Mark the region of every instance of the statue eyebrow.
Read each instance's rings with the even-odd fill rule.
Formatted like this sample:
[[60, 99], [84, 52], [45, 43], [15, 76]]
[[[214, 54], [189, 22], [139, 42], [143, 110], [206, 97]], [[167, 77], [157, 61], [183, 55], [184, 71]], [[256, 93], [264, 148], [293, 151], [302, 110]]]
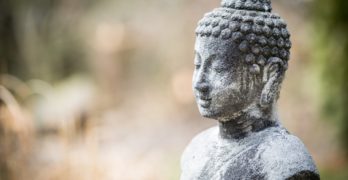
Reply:
[[[204, 60], [205, 61], [207, 61], [205, 62], [211, 64], [211, 61], [217, 57], [217, 54], [212, 54], [208, 56], [209, 57]], [[197, 57], [199, 57], [199, 60], [197, 60], [197, 58], [194, 59], [195, 63], [198, 63], [197, 61], [199, 61], [199, 63], [202, 61], [202, 57], [200, 53], [196, 50], [195, 51], [196, 58]]]

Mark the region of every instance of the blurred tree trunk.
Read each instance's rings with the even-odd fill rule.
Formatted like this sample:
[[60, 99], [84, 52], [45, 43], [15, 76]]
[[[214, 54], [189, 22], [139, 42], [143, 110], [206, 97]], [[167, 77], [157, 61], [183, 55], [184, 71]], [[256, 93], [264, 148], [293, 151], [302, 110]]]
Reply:
[[6, 73], [15, 75], [20, 77], [25, 74], [25, 66], [21, 60], [20, 55], [18, 44], [15, 31], [15, 14], [17, 6], [16, 1], [0, 0], [0, 74]]
[[[23, 64], [21, 64], [20, 55], [18, 46], [18, 42], [15, 33], [15, 17], [14, 13], [16, 8], [13, 1], [5, 0], [0, 0], [0, 85], [2, 84], [1, 79], [1, 74], [12, 74], [17, 76], [21, 76], [25, 73], [23, 68]], [[0, 179], [14, 179], [9, 163], [9, 154], [7, 154], [8, 149], [7, 146], [8, 142], [7, 141], [8, 137], [6, 135], [6, 127], [4, 124], [3, 114], [4, 114], [3, 102], [0, 96], [0, 114], [1, 112], [0, 121]]]
[[323, 89], [325, 94], [324, 97], [325, 102], [324, 111], [328, 118], [335, 121], [340, 129], [342, 143], [347, 156], [348, 154], [348, 0], [315, 0], [313, 8], [315, 12], [316, 26], [319, 38], [317, 44], [317, 58], [321, 60], [321, 65], [323, 69], [324, 88]]

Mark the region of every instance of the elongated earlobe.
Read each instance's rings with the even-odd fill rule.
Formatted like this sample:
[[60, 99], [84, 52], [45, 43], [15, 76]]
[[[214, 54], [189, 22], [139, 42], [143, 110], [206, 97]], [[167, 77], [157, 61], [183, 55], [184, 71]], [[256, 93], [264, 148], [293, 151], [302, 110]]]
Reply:
[[263, 73], [263, 81], [264, 87], [263, 87], [260, 99], [260, 105], [262, 108], [266, 108], [271, 106], [277, 99], [279, 95], [280, 85], [283, 79], [284, 73], [285, 72], [284, 67], [285, 67], [283, 62], [280, 58], [272, 57], [274, 58], [270, 58], [267, 64], [264, 69]]

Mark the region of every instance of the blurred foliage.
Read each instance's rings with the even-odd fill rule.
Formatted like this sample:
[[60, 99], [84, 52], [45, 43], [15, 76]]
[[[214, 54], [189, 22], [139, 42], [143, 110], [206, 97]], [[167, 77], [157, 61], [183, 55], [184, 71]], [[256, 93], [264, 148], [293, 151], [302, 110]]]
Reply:
[[348, 88], [348, 84], [347, 80], [348, 76], [348, 20], [347, 22], [348, 14], [348, 1], [344, 0], [316, 0], [313, 7], [317, 34], [315, 34], [317, 49], [316, 59], [320, 59], [320, 65], [323, 71], [324, 88], [322, 88], [324, 93], [323, 97], [324, 103], [324, 110], [325, 118], [335, 121], [340, 130], [342, 143], [345, 149], [346, 154], [348, 154]]
[[342, 169], [344, 170], [330, 170], [332, 171], [325, 170], [321, 170], [320, 173], [321, 179], [326, 180], [346, 180], [348, 176], [348, 173], [346, 169]]
[[78, 0], [74, 1], [48, 0], [35, 0], [31, 1], [19, 0], [10, 1], [6, 0], [0, 0], [0, 35], [1, 39], [0, 44], [0, 70], [2, 74], [5, 73], [13, 75], [21, 79], [39, 78], [50, 82], [60, 80], [72, 75], [75, 71], [85, 71], [87, 68], [84, 62], [85, 55], [82, 47], [81, 38], [74, 31], [75, 26], [78, 22], [78, 17], [82, 16], [85, 11], [93, 5], [92, 1], [82, 1]]

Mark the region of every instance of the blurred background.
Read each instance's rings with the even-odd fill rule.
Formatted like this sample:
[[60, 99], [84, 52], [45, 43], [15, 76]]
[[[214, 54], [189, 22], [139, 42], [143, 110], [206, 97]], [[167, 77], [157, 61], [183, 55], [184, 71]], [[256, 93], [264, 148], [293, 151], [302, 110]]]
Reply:
[[[220, 0], [154, 0], [140, 1], [118, 0], [10, 0], [0, 0], [0, 179], [9, 180], [34, 179], [39, 180], [101, 179], [110, 180], [127, 180], [140, 179], [149, 180], [178, 179], [180, 175], [180, 157], [185, 147], [196, 134], [209, 127], [215, 125], [215, 121], [201, 118], [195, 104], [191, 88], [191, 80], [193, 69], [193, 60], [194, 30], [199, 19], [207, 12], [220, 5]], [[293, 46], [289, 69], [282, 88], [279, 109], [282, 122], [291, 132], [303, 140], [317, 164], [323, 179], [348, 179], [348, 173], [348, 94], [348, 61], [348, 43], [347, 34], [348, 0], [273, 0], [273, 9], [287, 21], [292, 37]]]

